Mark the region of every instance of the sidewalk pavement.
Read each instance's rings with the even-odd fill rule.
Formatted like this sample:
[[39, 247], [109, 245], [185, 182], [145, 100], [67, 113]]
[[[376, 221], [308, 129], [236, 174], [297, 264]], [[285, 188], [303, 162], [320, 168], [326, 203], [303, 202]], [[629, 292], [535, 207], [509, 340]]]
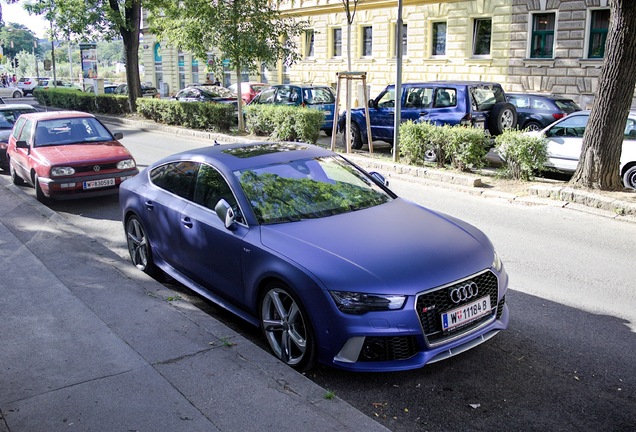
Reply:
[[0, 250], [2, 266], [0, 281], [0, 432], [57, 431], [260, 431], [387, 431], [384, 427], [337, 397], [328, 400], [327, 391], [187, 302], [168, 300], [174, 294], [52, 211], [11, 184], [8, 176], [0, 176]]

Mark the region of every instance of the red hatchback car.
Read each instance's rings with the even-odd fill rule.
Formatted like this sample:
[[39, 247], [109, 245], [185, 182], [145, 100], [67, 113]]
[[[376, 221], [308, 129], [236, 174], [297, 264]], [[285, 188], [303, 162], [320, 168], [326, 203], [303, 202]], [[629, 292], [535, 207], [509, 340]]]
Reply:
[[129, 151], [117, 140], [123, 138], [121, 133], [112, 134], [100, 121], [91, 114], [75, 111], [26, 113], [19, 117], [14, 126], [8, 142], [7, 153], [12, 181], [19, 186], [25, 182], [35, 187], [37, 199], [43, 202], [49, 199], [67, 199], [99, 196], [118, 193], [120, 183], [138, 173], [135, 160]]

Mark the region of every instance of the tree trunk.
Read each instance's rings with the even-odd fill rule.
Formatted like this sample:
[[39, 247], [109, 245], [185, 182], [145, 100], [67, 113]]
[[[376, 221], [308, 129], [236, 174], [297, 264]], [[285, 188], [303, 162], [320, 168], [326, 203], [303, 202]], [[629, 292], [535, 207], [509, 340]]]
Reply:
[[619, 190], [623, 188], [619, 173], [619, 166], [625, 127], [636, 84], [636, 11], [631, 0], [610, 0], [611, 18], [606, 44], [604, 61], [591, 114], [583, 140], [583, 147], [578, 167], [570, 182], [571, 185], [604, 190]]
[[[124, 23], [119, 25], [119, 30], [122, 37], [126, 55], [125, 59], [129, 101], [131, 112], [136, 112], [136, 99], [142, 96], [141, 89], [141, 84], [139, 72], [139, 37], [141, 14], [141, 0], [133, 0], [126, 3], [124, 11]], [[110, 0], [110, 4], [114, 11], [119, 12], [119, 6], [115, 0]]]

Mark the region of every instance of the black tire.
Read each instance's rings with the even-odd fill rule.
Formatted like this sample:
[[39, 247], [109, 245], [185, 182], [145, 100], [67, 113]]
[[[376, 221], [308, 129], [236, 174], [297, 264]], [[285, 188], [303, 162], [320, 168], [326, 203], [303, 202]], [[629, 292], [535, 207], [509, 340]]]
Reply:
[[322, 130], [324, 131], [327, 137], [331, 137], [332, 135], [332, 129], [326, 129]]
[[489, 118], [488, 125], [491, 135], [499, 135], [505, 131], [503, 130], [515, 128], [517, 124], [517, 115], [516, 108], [511, 103], [505, 102], [499, 102], [494, 105], [490, 113]]
[[537, 122], [531, 121], [527, 123], [526, 123], [523, 129], [527, 131], [539, 131], [543, 129], [543, 127]]
[[45, 195], [40, 186], [39, 181], [38, 174], [34, 175], [33, 182], [36, 193], [36, 199], [40, 202], [44, 204], [48, 204], [49, 198], [45, 196]]
[[302, 304], [295, 295], [290, 288], [279, 282], [274, 282], [266, 285], [259, 303], [261, 329], [273, 354], [287, 365], [300, 371], [309, 369], [313, 366], [315, 354], [315, 342], [313, 330], [307, 314]]
[[[351, 122], [351, 134], [350, 138], [351, 148], [356, 150], [362, 148], [363, 142], [362, 144], [362, 139], [359, 126], [355, 122]], [[347, 147], [347, 142], [346, 125], [342, 127], [343, 133], [343, 143], [346, 149]]]
[[13, 94], [12, 96], [16, 99], [22, 97], [22, 93], [16, 90]]
[[13, 166], [10, 162], [10, 159], [9, 161], [9, 169], [11, 178], [14, 185], [18, 185], [19, 186], [24, 185], [24, 180], [18, 175]]
[[149, 275], [153, 276], [157, 274], [157, 268], [154, 264], [150, 242], [142, 224], [138, 217], [133, 215], [128, 218], [125, 225], [125, 231], [127, 240], [127, 244], [132, 263], [140, 270]]
[[426, 149], [424, 153], [424, 160], [427, 162], [437, 162], [437, 155], [435, 149]]
[[626, 188], [636, 189], [636, 165], [634, 165], [630, 167], [623, 173], [622, 177], [623, 183]]

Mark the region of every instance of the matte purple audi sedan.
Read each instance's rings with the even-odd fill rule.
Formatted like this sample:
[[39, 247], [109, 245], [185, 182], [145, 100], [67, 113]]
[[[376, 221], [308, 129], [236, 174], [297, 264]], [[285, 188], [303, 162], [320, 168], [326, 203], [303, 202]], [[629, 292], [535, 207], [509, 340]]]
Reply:
[[307, 369], [316, 362], [354, 371], [393, 371], [417, 368], [453, 356], [480, 344], [508, 326], [509, 313], [505, 298], [509, 278], [490, 241], [481, 231], [461, 221], [401, 199], [388, 189], [382, 175], [366, 172], [336, 153], [306, 143], [270, 143], [215, 145], [177, 154], [154, 163], [138, 175], [124, 182], [119, 190], [122, 216], [132, 263], [149, 274], [160, 269], [183, 284], [260, 328], [275, 356], [296, 369]]

